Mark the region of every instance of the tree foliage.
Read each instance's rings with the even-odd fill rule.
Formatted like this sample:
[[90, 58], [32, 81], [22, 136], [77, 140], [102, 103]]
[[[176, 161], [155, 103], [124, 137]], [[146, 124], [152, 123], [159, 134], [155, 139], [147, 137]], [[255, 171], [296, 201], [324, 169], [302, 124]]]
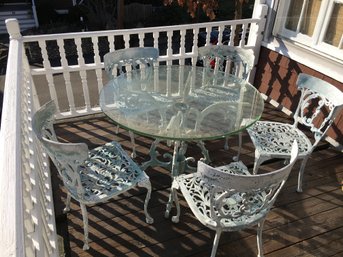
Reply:
[[198, 8], [201, 8], [211, 20], [215, 19], [216, 15], [215, 14], [215, 10], [218, 9], [218, 0], [164, 0], [164, 4], [166, 5], [170, 5], [174, 2], [177, 2], [178, 5], [187, 7], [188, 11], [193, 19], [196, 15]]
[[223, 7], [232, 6], [233, 9], [229, 8], [235, 13], [233, 19], [239, 19], [243, 18], [243, 12], [246, 7], [250, 5], [255, 0], [163, 0], [165, 5], [170, 5], [174, 2], [183, 7], [187, 8], [190, 15], [193, 19], [197, 14], [198, 8], [201, 8], [204, 12], [209, 18], [211, 20], [215, 19], [219, 11], [224, 12]]

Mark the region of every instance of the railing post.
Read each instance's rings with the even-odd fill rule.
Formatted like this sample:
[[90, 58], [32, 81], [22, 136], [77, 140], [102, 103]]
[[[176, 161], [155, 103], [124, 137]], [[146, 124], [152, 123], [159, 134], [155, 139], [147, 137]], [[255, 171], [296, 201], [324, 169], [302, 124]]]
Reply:
[[0, 228], [0, 256], [23, 257], [33, 257], [44, 256], [55, 257], [59, 256], [54, 210], [52, 198], [51, 182], [48, 161], [44, 156], [33, 134], [31, 121], [35, 110], [33, 98], [34, 83], [26, 56], [18, 22], [16, 19], [8, 19], [6, 23], [10, 38], [10, 42], [4, 91], [2, 124], [0, 132]]
[[[251, 25], [248, 41], [248, 45], [251, 46], [255, 46], [255, 48], [259, 50], [259, 49], [261, 45], [263, 36], [263, 32], [265, 28], [266, 22], [266, 17], [268, 10], [268, 6], [264, 4], [255, 4], [254, 8], [253, 17], [251, 18], [255, 18], [259, 19], [259, 22]], [[259, 2], [265, 2], [263, 1], [256, 1]]]
[[[265, 28], [266, 22], [266, 17], [268, 10], [268, 6], [264, 4], [265, 0], [257, 0], [255, 3], [253, 14], [253, 18], [255, 18], [259, 19], [259, 22], [255, 24], [252, 24], [250, 29], [248, 41], [247, 45], [252, 46], [253, 46], [254, 54], [255, 58], [254, 63], [255, 66], [257, 64], [259, 57], [260, 49], [262, 44], [263, 34]], [[255, 74], [256, 69], [254, 67], [250, 73], [249, 79], [250, 80], [248, 81], [253, 82]]]
[[12, 256], [14, 257], [25, 256], [24, 224], [22, 168], [21, 150], [21, 96], [20, 92], [22, 79], [20, 75], [22, 71], [22, 46], [20, 30], [17, 19], [10, 19], [5, 21], [10, 37], [10, 43], [8, 55], [7, 70], [3, 102], [3, 108], [0, 135], [0, 225], [1, 229], [0, 234], [0, 248], [1, 256]]
[[9, 19], [6, 19], [5, 24], [6, 22], [6, 26], [9, 36], [10, 34], [10, 39], [20, 39], [22, 36], [20, 32], [20, 29], [19, 24], [17, 19], [13, 18]]

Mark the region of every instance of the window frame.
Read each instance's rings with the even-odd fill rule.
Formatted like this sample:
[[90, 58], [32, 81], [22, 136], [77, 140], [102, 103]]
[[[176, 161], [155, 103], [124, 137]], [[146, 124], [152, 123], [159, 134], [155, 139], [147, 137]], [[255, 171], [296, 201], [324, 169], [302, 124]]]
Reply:
[[341, 48], [329, 44], [324, 42], [324, 40], [330, 21], [334, 6], [337, 3], [343, 5], [343, 0], [322, 0], [312, 37], [307, 35], [289, 30], [285, 27], [289, 8], [290, 4], [290, 1], [279, 1], [275, 22], [273, 30], [273, 35], [276, 37], [286, 38], [296, 43], [304, 46], [304, 47], [313, 49], [315, 52], [320, 53], [327, 56], [332, 59], [338, 60], [339, 62], [343, 62], [343, 35], [341, 38]]

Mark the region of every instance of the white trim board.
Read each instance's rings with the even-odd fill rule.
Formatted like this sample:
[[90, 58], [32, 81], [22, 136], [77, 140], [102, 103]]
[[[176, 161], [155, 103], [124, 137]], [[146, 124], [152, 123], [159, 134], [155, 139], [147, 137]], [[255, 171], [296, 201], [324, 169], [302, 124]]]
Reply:
[[262, 42], [262, 46], [274, 51], [306, 66], [338, 81], [343, 83], [343, 60], [339, 59], [335, 59], [331, 57], [323, 55], [323, 53], [317, 53], [312, 49], [288, 40], [274, 37], [268, 42]]

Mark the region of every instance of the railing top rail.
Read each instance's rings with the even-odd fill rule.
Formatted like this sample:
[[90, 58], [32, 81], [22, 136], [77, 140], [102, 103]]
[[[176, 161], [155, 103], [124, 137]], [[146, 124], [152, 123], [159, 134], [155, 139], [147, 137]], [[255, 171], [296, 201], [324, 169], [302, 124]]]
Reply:
[[213, 22], [199, 23], [178, 25], [166, 26], [151, 27], [131, 29], [112, 30], [94, 31], [80, 32], [76, 32], [53, 34], [31, 35], [23, 36], [23, 42], [30, 42], [35, 41], [38, 39], [44, 39], [49, 40], [49, 39], [53, 40], [57, 38], [65, 38], [63, 39], [73, 38], [88, 37], [95, 36], [118, 35], [122, 35], [130, 31], [130, 34], [149, 33], [153, 31], [160, 31], [173, 30], [174, 27], [177, 30], [188, 29], [186, 28], [193, 29], [197, 29], [209, 27], [213, 27], [225, 25], [229, 26], [230, 25], [257, 23], [262, 20], [259, 18], [251, 18], [249, 19], [243, 19], [223, 21]]

